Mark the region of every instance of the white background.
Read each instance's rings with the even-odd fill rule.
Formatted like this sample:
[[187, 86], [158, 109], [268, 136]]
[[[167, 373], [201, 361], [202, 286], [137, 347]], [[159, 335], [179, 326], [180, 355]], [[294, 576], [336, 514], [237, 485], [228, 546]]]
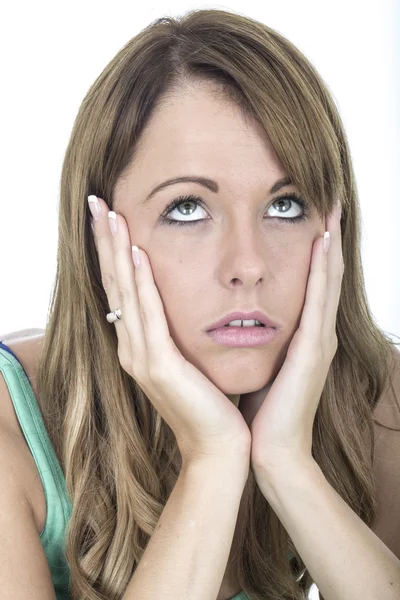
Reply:
[[[397, 228], [400, 224], [399, 172], [400, 108], [399, 79], [400, 46], [398, 38], [400, 10], [399, 0], [353, 1], [270, 0], [208, 4], [174, 1], [149, 5], [132, 1], [91, 1], [37, 2], [13, 2], [2, 8], [2, 33], [0, 40], [2, 62], [0, 108], [2, 149], [1, 164], [0, 272], [1, 278], [0, 313], [0, 340], [8, 333], [28, 328], [44, 328], [56, 265], [59, 189], [62, 162], [77, 111], [90, 85], [124, 44], [155, 18], [168, 14], [176, 16], [192, 8], [212, 8], [231, 9], [262, 21], [287, 37], [311, 60], [330, 88], [341, 113], [350, 143], [362, 210], [362, 252], [369, 303], [377, 323], [390, 335], [400, 335], [400, 242]], [[317, 592], [314, 585], [310, 597], [317, 598]]]
[[0, 40], [2, 63], [0, 105], [1, 133], [0, 269], [1, 281], [0, 308], [0, 341], [5, 334], [27, 328], [44, 328], [55, 273], [58, 225], [59, 184], [63, 158], [77, 111], [90, 85], [124, 44], [152, 20], [166, 14], [179, 15], [192, 8], [227, 8], [257, 19], [276, 29], [296, 45], [313, 63], [328, 85], [336, 101], [348, 135], [360, 197], [362, 216], [362, 251], [368, 299], [378, 325], [389, 334], [400, 335], [400, 241], [397, 228], [400, 223], [399, 191], [400, 89], [399, 80], [400, 44], [394, 33], [399, 32], [400, 0], [337, 0], [333, 3], [307, 0], [271, 0], [209, 4], [172, 1], [168, 3], [158, 2], [149, 6], [131, 1], [71, 0], [63, 3], [39, 1], [10, 2], [2, 11], [2, 33]]

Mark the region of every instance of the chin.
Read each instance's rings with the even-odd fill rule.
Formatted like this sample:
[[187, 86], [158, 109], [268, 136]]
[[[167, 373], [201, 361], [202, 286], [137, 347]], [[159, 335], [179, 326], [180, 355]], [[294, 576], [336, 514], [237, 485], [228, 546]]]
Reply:
[[192, 350], [184, 354], [185, 358], [189, 361], [222, 392], [227, 396], [233, 396], [253, 393], [265, 387], [274, 379], [278, 365], [276, 357], [269, 356], [262, 358], [251, 356], [243, 356], [240, 361], [230, 358], [218, 356], [218, 359], [207, 357], [203, 357], [201, 353], [193, 354]]
[[229, 385], [226, 385], [226, 381], [221, 387], [214, 382], [214, 383], [225, 395], [230, 396], [234, 396], [236, 395], [243, 396], [247, 394], [252, 394], [256, 392], [260, 392], [268, 390], [272, 383], [272, 378], [270, 377], [266, 379], [265, 376], [261, 379], [249, 376], [247, 386], [244, 379], [243, 375], [237, 383], [230, 381]]

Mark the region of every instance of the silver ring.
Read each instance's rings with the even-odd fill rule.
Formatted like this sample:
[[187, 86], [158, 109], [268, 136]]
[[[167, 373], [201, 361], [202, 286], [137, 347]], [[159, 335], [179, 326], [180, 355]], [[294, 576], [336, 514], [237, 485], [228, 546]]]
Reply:
[[109, 323], [113, 323], [118, 320], [121, 320], [122, 318], [121, 308], [116, 310], [111, 312], [106, 315], [107, 320]]

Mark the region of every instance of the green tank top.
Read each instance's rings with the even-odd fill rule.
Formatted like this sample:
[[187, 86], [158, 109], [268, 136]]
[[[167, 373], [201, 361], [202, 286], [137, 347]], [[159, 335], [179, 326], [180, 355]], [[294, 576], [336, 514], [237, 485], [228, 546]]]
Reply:
[[17, 417], [38, 469], [43, 485], [46, 502], [46, 520], [40, 538], [49, 566], [57, 600], [69, 600], [70, 580], [70, 569], [65, 557], [65, 533], [72, 511], [72, 506], [66, 492], [64, 475], [45, 427], [41, 413], [30, 383], [25, 371], [15, 354], [4, 344], [0, 341], [0, 368], [11, 397]]
[[[40, 474], [44, 490], [46, 502], [46, 519], [44, 528], [40, 535], [40, 539], [48, 562], [57, 600], [69, 600], [70, 580], [70, 569], [65, 557], [65, 533], [72, 511], [72, 506], [66, 492], [65, 477], [45, 427], [41, 412], [28, 377], [22, 365], [12, 350], [0, 341], [0, 367], [11, 397], [17, 417]], [[230, 600], [248, 600], [246, 593], [242, 591]], [[289, 559], [294, 557], [290, 552]]]

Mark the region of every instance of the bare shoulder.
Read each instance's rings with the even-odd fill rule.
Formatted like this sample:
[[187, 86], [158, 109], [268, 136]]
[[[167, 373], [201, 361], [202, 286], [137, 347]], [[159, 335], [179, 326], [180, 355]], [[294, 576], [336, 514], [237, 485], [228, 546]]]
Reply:
[[[0, 371], [0, 436], [10, 451], [9, 456], [13, 458], [14, 464], [12, 471], [19, 482], [34, 513], [38, 532], [42, 531], [46, 516], [46, 503], [41, 478], [15, 411], [8, 387], [2, 373]], [[3, 335], [0, 340], [10, 348], [20, 361], [30, 381], [36, 398], [40, 407], [36, 386], [36, 366], [44, 334], [43, 330], [36, 330], [27, 335], [27, 330], [10, 335]]]
[[[56, 596], [48, 563], [40, 539], [36, 520], [22, 477], [25, 470], [25, 462], [19, 449], [18, 442], [14, 436], [0, 424], [0, 527], [1, 549], [0, 572], [1, 598], [23, 598], [55, 600]], [[4, 379], [0, 372], [0, 389], [3, 393]]]

